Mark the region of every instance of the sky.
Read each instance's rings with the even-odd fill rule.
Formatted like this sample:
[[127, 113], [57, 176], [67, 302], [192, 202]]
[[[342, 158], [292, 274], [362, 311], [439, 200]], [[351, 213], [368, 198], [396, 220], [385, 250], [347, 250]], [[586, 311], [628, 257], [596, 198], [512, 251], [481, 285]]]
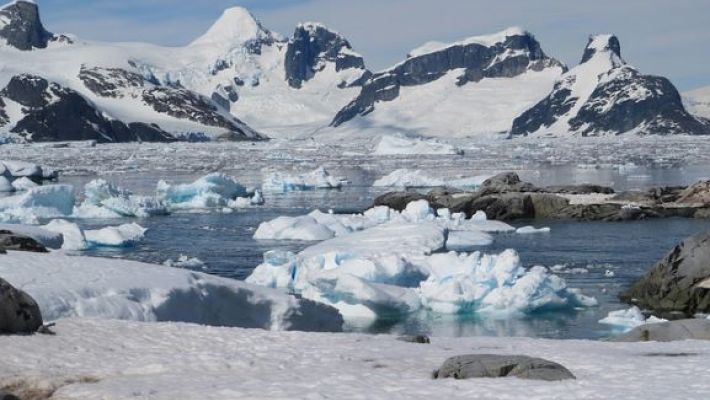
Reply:
[[141, 41], [172, 46], [184, 45], [204, 32], [219, 16], [224, 9], [233, 6], [247, 7], [268, 29], [289, 36], [298, 22], [318, 21], [343, 34], [358, 52], [364, 55], [368, 67], [373, 70], [383, 69], [403, 59], [409, 50], [431, 40], [449, 42], [476, 35], [496, 32], [511, 26], [520, 26], [534, 34], [547, 54], [574, 67], [580, 60], [589, 35], [595, 33], [614, 33], [620, 38], [624, 59], [645, 73], [667, 76], [682, 91], [710, 85], [710, 0], [369, 0], [38, 0], [45, 25], [50, 31], [75, 34], [84, 39], [115, 41]]

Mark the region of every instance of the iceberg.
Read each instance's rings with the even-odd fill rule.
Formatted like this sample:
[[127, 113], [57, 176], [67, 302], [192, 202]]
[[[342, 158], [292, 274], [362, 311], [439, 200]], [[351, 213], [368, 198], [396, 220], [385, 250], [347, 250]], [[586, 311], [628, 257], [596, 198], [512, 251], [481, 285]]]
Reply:
[[322, 166], [308, 173], [292, 175], [276, 172], [271, 173], [265, 177], [262, 187], [265, 191], [274, 192], [280, 192], [285, 193], [293, 191], [301, 191], [317, 189], [334, 189], [341, 188], [346, 181], [341, 178], [337, 178], [333, 176]]
[[647, 318], [637, 306], [632, 306], [631, 308], [624, 310], [610, 311], [607, 316], [599, 321], [599, 324], [610, 325], [614, 331], [626, 332], [635, 328], [646, 324], [667, 322], [668, 320], [652, 316]]
[[111, 226], [96, 230], [86, 230], [84, 233], [89, 246], [108, 247], [125, 247], [132, 246], [143, 239], [147, 229], [135, 223], [131, 223], [118, 226]]
[[162, 201], [155, 197], [136, 195], [111, 183], [103, 179], [97, 179], [90, 182], [85, 185], [85, 199], [83, 203], [74, 209], [74, 217], [79, 218], [104, 218], [108, 219], [113, 218], [133, 217], [144, 218], [157, 215], [166, 215], [168, 212], [166, 204]]
[[48, 185], [31, 188], [23, 193], [7, 197], [0, 197], [0, 221], [14, 223], [37, 224], [40, 218], [54, 218], [68, 216], [72, 214], [75, 200], [73, 189], [71, 185]]
[[447, 144], [425, 139], [400, 137], [384, 135], [374, 149], [374, 154], [379, 155], [460, 155], [464, 153], [461, 150], [452, 145]]
[[246, 198], [250, 195], [245, 187], [240, 184], [233, 178], [221, 173], [214, 173], [205, 176], [191, 183], [183, 184], [170, 184], [164, 181], [159, 182], [157, 188], [157, 197], [163, 202], [172, 210], [212, 209], [229, 207], [230, 203], [238, 198]]
[[387, 175], [375, 181], [372, 186], [377, 187], [410, 188], [427, 188], [444, 186], [469, 190], [474, 190], [480, 187], [483, 182], [491, 176], [485, 175], [468, 177], [446, 178], [434, 178], [429, 176], [421, 170], [398, 169]]
[[43, 227], [45, 229], [62, 235], [63, 241], [61, 248], [62, 250], [73, 251], [80, 251], [85, 250], [89, 247], [86, 238], [84, 231], [76, 224], [65, 220], [58, 220], [53, 220]]

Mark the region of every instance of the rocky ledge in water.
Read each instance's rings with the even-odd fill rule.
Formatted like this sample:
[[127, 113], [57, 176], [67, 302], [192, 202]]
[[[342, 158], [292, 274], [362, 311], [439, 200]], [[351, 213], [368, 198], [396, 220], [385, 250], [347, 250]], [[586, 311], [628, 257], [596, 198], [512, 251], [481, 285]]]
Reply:
[[641, 279], [620, 295], [622, 300], [662, 313], [674, 313], [686, 316], [692, 316], [699, 313], [710, 314], [710, 231], [687, 239], [673, 249]]
[[477, 191], [467, 192], [449, 188], [437, 188], [427, 194], [411, 191], [393, 192], [387, 193], [375, 199], [374, 206], [384, 205], [397, 210], [403, 210], [409, 202], [424, 199], [428, 200], [433, 208], [447, 208], [454, 212], [463, 212], [469, 217], [482, 210], [490, 219], [503, 220], [530, 219], [571, 219], [587, 221], [622, 221], [672, 217], [697, 218], [710, 218], [710, 181], [705, 181], [686, 187], [658, 187], [645, 192], [630, 192], [616, 193], [612, 188], [595, 185], [579, 185], [538, 187], [530, 183], [521, 181], [517, 174], [510, 172], [497, 175], [485, 181]]

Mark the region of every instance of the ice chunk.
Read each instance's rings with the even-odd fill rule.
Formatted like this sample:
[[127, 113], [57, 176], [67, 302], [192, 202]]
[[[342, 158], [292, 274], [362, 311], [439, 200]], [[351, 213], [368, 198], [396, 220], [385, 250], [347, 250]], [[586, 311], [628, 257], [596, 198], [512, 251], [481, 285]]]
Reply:
[[68, 185], [48, 185], [32, 188], [23, 193], [8, 197], [0, 197], [0, 220], [24, 222], [34, 224], [38, 223], [38, 218], [53, 218], [71, 215], [75, 200], [72, 186]]
[[599, 323], [612, 326], [613, 329], [624, 332], [629, 331], [636, 327], [646, 324], [653, 323], [667, 322], [668, 320], [651, 316], [648, 319], [636, 305], [628, 309], [609, 312], [607, 316], [599, 321]]
[[428, 201], [424, 200], [417, 200], [419, 201], [410, 202], [402, 213], [403, 216], [412, 222], [416, 222], [434, 219], [434, 215], [433, 211], [430, 207]]
[[113, 226], [104, 228], [97, 230], [88, 230], [84, 232], [88, 243], [92, 246], [123, 247], [131, 246], [143, 239], [144, 235], [147, 230], [141, 226], [135, 223], [134, 223], [117, 226]]
[[418, 139], [414, 139], [384, 135], [374, 150], [374, 154], [379, 155], [411, 155], [416, 154], [455, 155], [462, 154], [462, 152], [454, 146], [432, 140]]
[[318, 189], [336, 189], [341, 187], [346, 182], [341, 178], [337, 178], [333, 176], [322, 166], [308, 173], [292, 175], [276, 172], [267, 175], [263, 183], [263, 189], [272, 192], [284, 192], [309, 190]]
[[130, 192], [108, 182], [102, 179], [98, 179], [90, 182], [85, 185], [85, 201], [74, 210], [74, 216], [80, 218], [110, 218], [133, 217], [145, 218], [150, 216], [167, 214], [167, 208], [164, 202], [154, 197], [135, 195]]
[[314, 218], [310, 216], [288, 217], [283, 216], [261, 224], [257, 229], [253, 237], [258, 240], [292, 240], [313, 241], [326, 240], [334, 237], [335, 233], [327, 227], [321, 224]]
[[221, 208], [226, 207], [234, 200], [239, 197], [247, 197], [249, 194], [246, 188], [237, 182], [235, 179], [224, 174], [214, 173], [203, 177], [191, 183], [185, 184], [178, 184], [172, 185], [164, 181], [159, 181], [157, 189], [158, 198], [166, 204], [170, 209], [183, 210]]
[[449, 230], [446, 246], [447, 250], [464, 251], [468, 251], [476, 247], [491, 245], [494, 241], [492, 236], [486, 232], [475, 230], [459, 231]]
[[32, 163], [19, 161], [0, 161], [0, 165], [4, 166], [5, 171], [6, 170], [10, 177], [16, 178], [25, 177], [42, 179], [43, 175], [42, 167], [40, 165]]
[[194, 269], [201, 268], [205, 268], [205, 263], [199, 259], [195, 257], [189, 257], [185, 255], [180, 255], [176, 260], [168, 259], [162, 264], [169, 267], [182, 268]]
[[440, 178], [433, 178], [429, 176], [421, 170], [398, 169], [387, 175], [377, 180], [373, 184], [374, 187], [420, 188], [434, 187], [441, 186], [446, 186], [465, 189], [477, 189], [489, 176], [478, 176], [470, 177], [448, 178], [444, 179]]
[[61, 248], [64, 250], [73, 251], [81, 251], [87, 249], [88, 245], [86, 239], [85, 234], [77, 224], [63, 220], [58, 219], [51, 221], [46, 225], [43, 228], [53, 232], [56, 232], [61, 234], [63, 238], [63, 244]]
[[523, 226], [525, 227], [518, 228], [515, 233], [522, 234], [527, 234], [544, 233], [548, 233], [551, 231], [549, 227], [537, 228], [536, 228], [532, 226]]
[[12, 184], [9, 179], [4, 176], [0, 175], [0, 193], [5, 193], [14, 192], [16, 189]]
[[26, 177], [22, 177], [17, 179], [12, 182], [12, 185], [15, 190], [21, 191], [25, 191], [39, 186], [39, 185], [30, 179]]

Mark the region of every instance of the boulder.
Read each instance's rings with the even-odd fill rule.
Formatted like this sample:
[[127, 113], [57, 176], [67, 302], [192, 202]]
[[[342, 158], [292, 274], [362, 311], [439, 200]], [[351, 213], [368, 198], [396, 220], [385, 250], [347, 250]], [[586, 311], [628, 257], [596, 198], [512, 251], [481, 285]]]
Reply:
[[420, 344], [430, 344], [431, 340], [428, 336], [424, 335], [416, 335], [412, 336], [402, 336], [398, 338], [398, 340], [409, 343]]
[[516, 192], [539, 192], [541, 189], [528, 182], [523, 182], [517, 174], [513, 172], [509, 172], [505, 173], [499, 174], [484, 181], [477, 193], [482, 196], [490, 194]]
[[675, 201], [678, 203], [685, 204], [689, 204], [710, 205], [710, 180], [706, 180], [695, 184], [688, 187], [680, 192], [678, 199]]
[[572, 379], [576, 379], [574, 375], [565, 367], [557, 363], [543, 359], [517, 355], [503, 355], [476, 354], [470, 355], [457, 356], [447, 359], [439, 370], [434, 373], [435, 379], [450, 378], [460, 379], [481, 378], [515, 377], [526, 379], [553, 381]]
[[14, 233], [7, 230], [0, 230], [0, 248], [3, 248], [7, 250], [45, 253], [49, 251], [44, 246], [34, 239], [30, 237]]
[[698, 313], [710, 313], [710, 289], [706, 283], [710, 276], [710, 231], [687, 239], [678, 245], [657, 264], [643, 277], [620, 295], [621, 300], [633, 303], [646, 308], [661, 312], [682, 312], [689, 316]]
[[20, 400], [20, 398], [10, 393], [0, 390], [0, 400]]
[[535, 217], [535, 209], [531, 194], [515, 192], [517, 193], [505, 193], [494, 195], [488, 195], [474, 199], [471, 203], [467, 215], [474, 215], [477, 211], [481, 211], [485, 212], [489, 219], [505, 221], [520, 219], [531, 219]]
[[532, 201], [535, 215], [535, 218], [541, 219], [550, 218], [557, 218], [561, 211], [565, 209], [569, 206], [569, 200], [555, 194], [543, 193], [531, 193], [530, 197]]
[[410, 202], [426, 199], [426, 196], [420, 193], [408, 191], [406, 192], [393, 192], [387, 193], [376, 198], [372, 207], [381, 206], [387, 206], [395, 210], [400, 211], [404, 210]]
[[626, 333], [609, 340], [616, 342], [628, 342], [651, 341], [663, 342], [683, 340], [710, 340], [710, 320], [706, 319], [686, 319], [660, 323], [647, 324], [636, 328]]
[[7, 282], [0, 278], [0, 334], [31, 334], [36, 332], [42, 327], [43, 323], [42, 316], [38, 304], [29, 295], [22, 291], [15, 288]]

